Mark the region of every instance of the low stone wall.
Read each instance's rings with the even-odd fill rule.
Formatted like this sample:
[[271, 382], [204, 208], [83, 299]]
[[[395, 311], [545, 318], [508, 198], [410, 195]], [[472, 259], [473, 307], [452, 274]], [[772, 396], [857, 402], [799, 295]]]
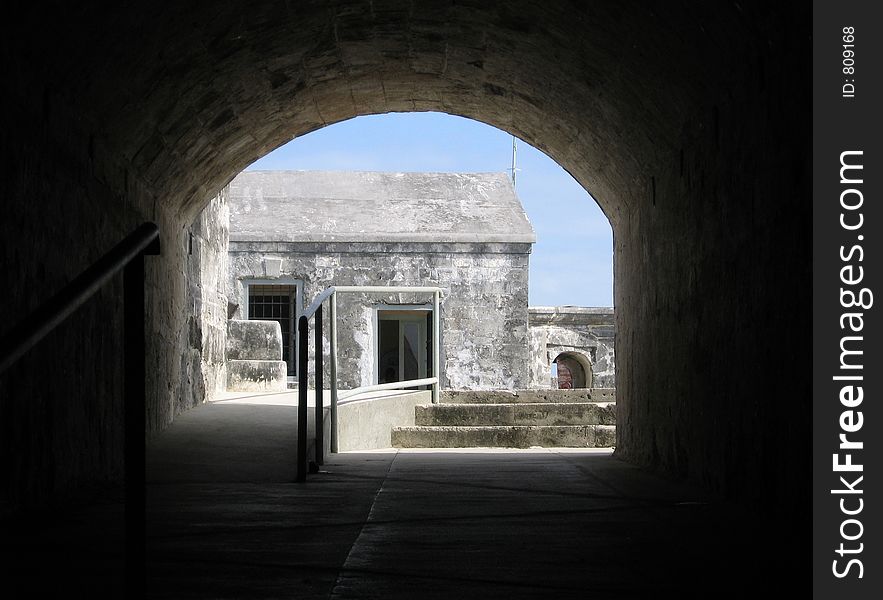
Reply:
[[441, 390], [439, 399], [440, 403], [475, 404], [533, 403], [553, 402], [557, 403], [578, 402], [616, 402], [615, 389], [611, 388], [594, 388], [590, 389], [539, 389], [482, 391], [466, 390]]
[[244, 320], [230, 320], [228, 324], [226, 353], [227, 359], [227, 390], [232, 391], [284, 391], [287, 385], [287, 367], [282, 359], [282, 340], [280, 324], [276, 321]]
[[393, 427], [415, 426], [415, 406], [420, 405], [427, 405], [431, 403], [431, 391], [397, 391], [395, 392], [373, 392], [370, 397], [345, 402], [338, 404], [338, 419], [339, 451], [349, 451], [388, 448], [392, 447], [391, 432]]

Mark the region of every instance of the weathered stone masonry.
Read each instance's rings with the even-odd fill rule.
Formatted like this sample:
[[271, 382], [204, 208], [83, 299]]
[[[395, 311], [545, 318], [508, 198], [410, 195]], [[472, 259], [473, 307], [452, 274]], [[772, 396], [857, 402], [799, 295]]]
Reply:
[[195, 220], [184, 236], [187, 256], [187, 293], [190, 306], [187, 322], [187, 348], [182, 354], [182, 372], [186, 374], [186, 381], [197, 398], [212, 399], [217, 391], [225, 389], [227, 380], [225, 357], [227, 322], [227, 280], [229, 236], [229, 212], [226, 194], [221, 193], [211, 201]]
[[[242, 287], [242, 281], [249, 278], [266, 280], [263, 256], [283, 256], [280, 277], [304, 281], [305, 298], [313, 298], [330, 285], [440, 286], [447, 290], [442, 299], [442, 386], [456, 389], [511, 389], [527, 386], [527, 311], [528, 245], [473, 244], [463, 247], [441, 244], [306, 244], [292, 245], [231, 242], [231, 288]], [[339, 378], [343, 388], [370, 384], [373, 371], [373, 312], [377, 306], [426, 305], [432, 298], [427, 294], [343, 294], [338, 297]], [[482, 286], [475, 286], [477, 276], [482, 278]]]
[[531, 354], [531, 387], [544, 388], [549, 387], [551, 364], [559, 354], [565, 353], [579, 355], [581, 364], [590, 365], [590, 380], [586, 387], [615, 388], [614, 317], [614, 308], [595, 308], [568, 306], [555, 307], [529, 307], [529, 323]]
[[[528, 321], [528, 260], [534, 235], [505, 175], [324, 173], [306, 172], [274, 173], [244, 172], [229, 188], [233, 212], [228, 286], [234, 318], [242, 318], [248, 280], [301, 282], [305, 304], [330, 285], [437, 286], [446, 289], [442, 301], [442, 387], [457, 389], [515, 389], [529, 386]], [[428, 294], [343, 294], [338, 297], [339, 378], [342, 389], [374, 383], [375, 310], [379, 307], [426, 305], [432, 301]], [[302, 185], [328, 185], [315, 193], [342, 200], [341, 206], [304, 199]], [[277, 203], [269, 199], [273, 185], [288, 186], [286, 201]], [[485, 226], [470, 213], [494, 222], [489, 231], [481, 229]], [[255, 241], [244, 239], [270, 236], [282, 241]], [[330, 223], [336, 228], [331, 236], [322, 232]], [[348, 241], [332, 241], [349, 233]], [[362, 213], [366, 199], [373, 204]], [[289, 241], [295, 235], [302, 241]]]

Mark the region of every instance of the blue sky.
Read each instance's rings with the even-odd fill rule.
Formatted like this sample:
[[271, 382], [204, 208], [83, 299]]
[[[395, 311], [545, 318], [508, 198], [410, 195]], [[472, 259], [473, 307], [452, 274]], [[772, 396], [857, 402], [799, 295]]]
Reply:
[[[330, 126], [291, 141], [252, 164], [248, 169], [281, 170], [335, 170], [465, 172], [507, 172], [511, 165], [512, 135], [492, 127], [469, 119], [438, 113], [392, 113], [384, 115], [364, 116]], [[536, 232], [537, 240], [530, 258], [530, 305], [612, 306], [612, 232], [608, 221], [590, 195], [560, 166], [540, 151], [519, 140], [517, 156], [517, 193]]]

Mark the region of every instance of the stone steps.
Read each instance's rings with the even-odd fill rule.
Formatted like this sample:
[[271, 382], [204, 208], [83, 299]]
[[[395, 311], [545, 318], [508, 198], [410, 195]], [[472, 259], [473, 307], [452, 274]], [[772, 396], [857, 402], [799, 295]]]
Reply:
[[615, 389], [578, 389], [572, 390], [460, 391], [443, 391], [440, 396], [440, 404], [415, 406], [415, 426], [393, 427], [391, 439], [393, 447], [408, 448], [442, 448], [497, 447], [523, 448], [536, 447], [609, 447], [615, 445]]
[[615, 405], [611, 403], [590, 402], [552, 403], [541, 403], [471, 404], [442, 404], [417, 406], [415, 412], [415, 425], [420, 426], [522, 426], [615, 425]]
[[506, 390], [479, 391], [467, 390], [462, 391], [444, 390], [440, 392], [440, 404], [489, 404], [512, 403], [567, 403], [574, 402], [578, 403], [595, 402], [615, 402], [615, 388], [592, 388], [591, 389], [519, 390], [510, 391]]
[[399, 448], [448, 448], [493, 447], [524, 448], [537, 447], [609, 447], [615, 445], [615, 425], [523, 426], [432, 426], [395, 427], [392, 431], [392, 446]]

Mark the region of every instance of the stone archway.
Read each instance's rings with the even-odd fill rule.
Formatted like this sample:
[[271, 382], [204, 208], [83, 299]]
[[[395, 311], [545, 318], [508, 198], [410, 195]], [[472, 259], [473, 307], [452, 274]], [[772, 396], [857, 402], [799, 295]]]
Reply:
[[[590, 4], [493, 1], [478, 3], [344, 0], [337, 3], [193, 2], [164, 5], [140, 0], [106, 7], [79, 4], [56, 8], [50, 22], [36, 4], [3, 26], [6, 110], [0, 139], [7, 218], [0, 225], [0, 251], [12, 268], [0, 270], [8, 322], [20, 322], [40, 299], [30, 293], [36, 283], [55, 291], [145, 218], [160, 223], [164, 254], [148, 267], [149, 427], [155, 433], [200, 399], [186, 357], [202, 352], [189, 302], [187, 226], [202, 207], [248, 163], [291, 138], [360, 114], [434, 110], [465, 116], [503, 128], [548, 153], [598, 199], [614, 230], [618, 379], [618, 453], [625, 458], [785, 509], [808, 488], [805, 480], [808, 382], [798, 375], [809, 361], [809, 307], [784, 300], [809, 291], [808, 159], [792, 150], [809, 142], [809, 109], [794, 99], [808, 96], [808, 9], [801, 4], [750, 1], [713, 7], [696, 0], [656, 9], [636, 0]], [[118, 471], [120, 359], [115, 349], [120, 327], [119, 290], [110, 289], [98, 303], [114, 310], [88, 309], [68, 326], [63, 342], [22, 363], [18, 384], [5, 383], [0, 396], [11, 399], [7, 422], [40, 424], [46, 407], [30, 398], [64, 407], [52, 413], [52, 436], [3, 426], [3, 449], [4, 460], [29, 493]], [[46, 361], [78, 374], [76, 394], [88, 398], [86, 408], [67, 401], [71, 388], [39, 377]], [[94, 370], [95, 352], [82, 351], [79, 338], [97, 347], [106, 369]], [[756, 364], [776, 364], [775, 373], [743, 378]], [[785, 337], [791, 341], [785, 348], [758, 341]]]
[[567, 389], [591, 388], [593, 377], [592, 365], [587, 356], [578, 352], [562, 352], [552, 361], [558, 365], [558, 389]]

